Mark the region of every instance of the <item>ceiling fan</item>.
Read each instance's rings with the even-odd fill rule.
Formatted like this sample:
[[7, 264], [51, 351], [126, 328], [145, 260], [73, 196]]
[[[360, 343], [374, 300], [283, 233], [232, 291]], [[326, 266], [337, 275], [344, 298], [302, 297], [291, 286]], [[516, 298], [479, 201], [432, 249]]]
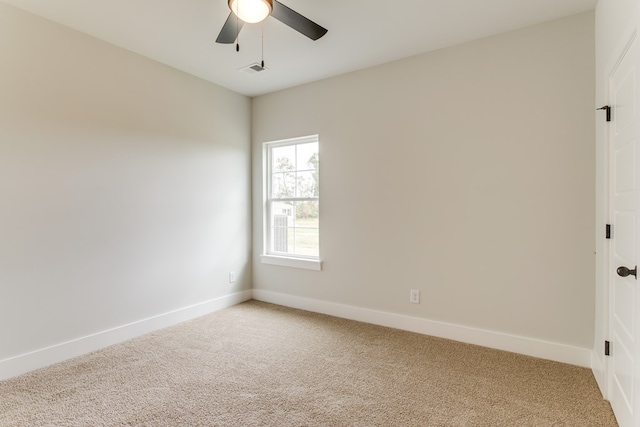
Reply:
[[319, 25], [298, 13], [276, 0], [228, 0], [228, 5], [231, 11], [216, 40], [217, 43], [228, 44], [234, 43], [244, 23], [256, 23], [265, 19], [270, 15], [281, 22], [313, 40], [317, 40], [326, 34], [328, 30]]

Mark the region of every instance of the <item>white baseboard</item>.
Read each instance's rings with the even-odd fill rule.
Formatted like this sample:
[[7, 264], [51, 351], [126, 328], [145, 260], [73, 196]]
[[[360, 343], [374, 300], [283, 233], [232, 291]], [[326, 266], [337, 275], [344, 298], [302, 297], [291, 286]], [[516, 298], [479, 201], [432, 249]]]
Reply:
[[253, 289], [253, 299], [285, 306], [388, 327], [429, 335], [530, 356], [590, 368], [592, 351], [593, 350], [530, 338], [435, 321], [352, 306], [266, 291]]
[[77, 339], [41, 349], [0, 361], [0, 380], [13, 377], [75, 357], [95, 351], [133, 338], [223, 309], [251, 299], [252, 291], [248, 290], [221, 297], [121, 326]]

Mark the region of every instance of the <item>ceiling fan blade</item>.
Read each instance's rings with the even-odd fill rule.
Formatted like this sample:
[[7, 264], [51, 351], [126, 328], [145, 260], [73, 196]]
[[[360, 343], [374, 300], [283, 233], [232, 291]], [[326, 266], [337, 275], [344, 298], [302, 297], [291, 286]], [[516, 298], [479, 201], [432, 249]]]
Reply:
[[235, 14], [230, 13], [217, 38], [215, 43], [227, 44], [231, 44], [235, 42], [240, 31], [245, 23], [241, 20], [237, 19]]
[[326, 34], [328, 30], [303, 16], [276, 0], [273, 0], [273, 8], [271, 16], [313, 40], [317, 40]]

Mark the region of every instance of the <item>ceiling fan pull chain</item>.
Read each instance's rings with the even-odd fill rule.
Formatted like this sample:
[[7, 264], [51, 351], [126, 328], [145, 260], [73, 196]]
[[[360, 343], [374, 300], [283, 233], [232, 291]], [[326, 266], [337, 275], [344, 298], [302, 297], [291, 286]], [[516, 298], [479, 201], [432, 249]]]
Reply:
[[261, 48], [262, 50], [262, 54], [261, 67], [264, 68], [264, 63], [265, 65], [264, 58], [264, 20], [261, 27], [262, 31], [262, 44]]
[[[240, 48], [239, 43], [239, 18], [237, 12], [236, 15], [236, 52], [239, 52]], [[239, 4], [240, 0], [238, 0], [237, 5], [237, 11], [240, 9]]]

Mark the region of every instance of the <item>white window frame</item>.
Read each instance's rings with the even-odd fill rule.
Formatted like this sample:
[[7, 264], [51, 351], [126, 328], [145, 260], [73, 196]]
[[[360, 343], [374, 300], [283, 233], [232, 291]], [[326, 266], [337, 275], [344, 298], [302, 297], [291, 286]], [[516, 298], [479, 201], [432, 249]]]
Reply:
[[[272, 149], [280, 147], [304, 144], [314, 142], [319, 144], [319, 139], [318, 135], [307, 136], [263, 143], [263, 240], [263, 254], [261, 258], [262, 263], [286, 267], [299, 268], [319, 271], [323, 268], [320, 256], [309, 256], [294, 254], [288, 254], [272, 253], [270, 250], [272, 237], [271, 232], [272, 227], [270, 222], [271, 214], [271, 205], [272, 173], [271, 169], [272, 161], [271, 157]], [[308, 201], [319, 201], [321, 197], [297, 197], [282, 199], [277, 199], [285, 202]]]

